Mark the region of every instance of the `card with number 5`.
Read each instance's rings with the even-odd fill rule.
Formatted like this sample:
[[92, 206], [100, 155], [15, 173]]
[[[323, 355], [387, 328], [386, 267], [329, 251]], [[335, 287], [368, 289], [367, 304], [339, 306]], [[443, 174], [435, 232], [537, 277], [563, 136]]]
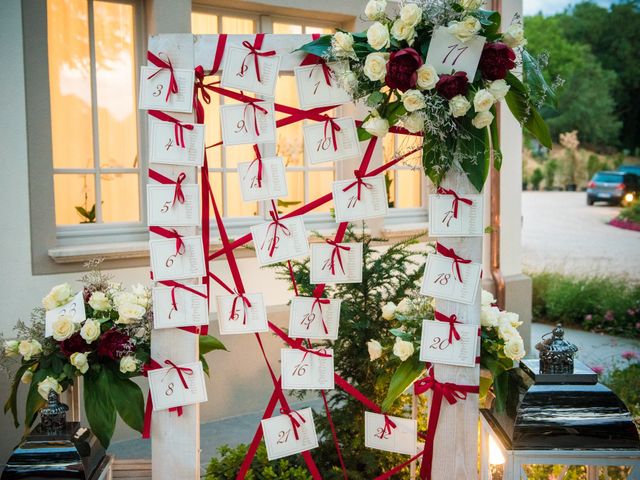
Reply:
[[448, 31], [447, 27], [440, 27], [435, 29], [427, 52], [426, 63], [432, 65], [436, 70], [438, 74], [450, 74], [453, 72], [466, 72], [469, 82], [473, 81], [483, 49], [486, 39], [481, 36], [476, 36], [464, 42]]

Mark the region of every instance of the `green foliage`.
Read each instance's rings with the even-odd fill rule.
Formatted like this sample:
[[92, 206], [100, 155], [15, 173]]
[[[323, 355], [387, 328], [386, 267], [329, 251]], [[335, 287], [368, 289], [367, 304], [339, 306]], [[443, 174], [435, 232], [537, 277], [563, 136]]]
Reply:
[[549, 189], [553, 187], [555, 182], [555, 176], [559, 167], [559, 165], [556, 159], [550, 159], [545, 162], [543, 167], [544, 169], [544, 176], [546, 187]]
[[612, 369], [608, 371], [602, 382], [614, 391], [626, 405], [635, 419], [640, 421], [640, 364], [637, 357], [631, 357], [623, 363], [618, 362]]
[[632, 283], [627, 280], [604, 277], [595, 277], [581, 278], [549, 272], [533, 273], [533, 318], [537, 321], [553, 323], [561, 322], [566, 325], [583, 328], [587, 330], [635, 338], [640, 338], [640, 285]]
[[544, 179], [544, 175], [541, 169], [539, 168], [535, 168], [535, 169], [532, 173], [530, 181], [531, 181], [532, 187], [533, 190], [536, 191], [540, 189], [540, 185], [543, 179]]
[[109, 445], [115, 429], [116, 417], [116, 407], [112, 399], [110, 392], [110, 381], [108, 374], [101, 374], [100, 369], [90, 369], [84, 377], [84, 400], [87, 419], [93, 432], [106, 449]]
[[589, 180], [599, 171], [608, 169], [608, 163], [605, 161], [601, 161], [597, 155], [593, 154], [588, 156], [587, 165], [587, 172]]
[[142, 392], [138, 385], [124, 375], [109, 368], [105, 367], [102, 370], [110, 385], [109, 394], [118, 414], [129, 427], [139, 432], [143, 432], [144, 416], [144, 400]]
[[83, 221], [79, 222], [83, 224], [88, 223], [96, 223], [96, 207], [94, 203], [90, 210], [86, 210], [83, 206], [75, 206], [76, 212], [80, 215]]
[[548, 126], [545, 122], [540, 114], [535, 107], [527, 97], [527, 89], [517, 77], [509, 72], [505, 80], [511, 86], [505, 98], [505, 100], [510, 110], [518, 121], [522, 123], [533, 136], [544, 146], [548, 148], [552, 148], [552, 142]]
[[620, 214], [619, 214], [618, 218], [625, 220], [634, 222], [640, 224], [640, 200], [636, 200], [628, 206], [621, 210]]

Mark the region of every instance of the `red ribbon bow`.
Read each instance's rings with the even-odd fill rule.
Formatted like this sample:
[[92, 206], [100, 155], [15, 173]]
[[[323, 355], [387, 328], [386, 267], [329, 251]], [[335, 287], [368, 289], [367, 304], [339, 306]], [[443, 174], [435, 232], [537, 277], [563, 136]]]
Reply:
[[361, 195], [362, 187], [368, 189], [372, 189], [373, 185], [364, 181], [362, 176], [359, 170], [355, 170], [354, 173], [356, 180], [344, 188], [343, 191], [345, 192], [357, 185], [357, 200], [360, 201], [361, 199]]
[[258, 145], [254, 144], [253, 148], [256, 155], [256, 157], [250, 164], [249, 168], [250, 170], [257, 161], [257, 174], [256, 178], [259, 189], [262, 185], [263, 163], [262, 159]]
[[165, 101], [169, 102], [168, 101], [171, 94], [178, 94], [178, 85], [175, 76], [173, 67], [171, 62], [168, 56], [166, 62], [154, 54], [148, 50], [147, 55], [148, 62], [149, 61], [160, 68], [155, 72], [146, 78], [151, 79], [163, 70], [168, 69], [170, 73], [169, 87], [168, 87]]
[[261, 77], [259, 65], [259, 57], [267, 57], [276, 55], [276, 52], [274, 50], [270, 51], [260, 51], [259, 48], [261, 47], [263, 36], [261, 37], [259, 42], [259, 37], [257, 36], [255, 41], [253, 45], [246, 40], [242, 42], [242, 45], [249, 50], [249, 51], [243, 60], [239, 74], [240, 76], [244, 76], [244, 72], [249, 68], [246, 64], [250, 56], [253, 56], [254, 60], [254, 66], [257, 80], [261, 83]]
[[[151, 395], [149, 391], [145, 408], [142, 438], [145, 439], [149, 439], [151, 434], [151, 422], [153, 410], [153, 403]], [[152, 358], [145, 364], [141, 367], [141, 372], [143, 376], [147, 377], [149, 371], [164, 368]], [[169, 408], [169, 412], [176, 412], [179, 417], [183, 415], [183, 408], [180, 406]]]
[[[299, 440], [298, 428], [300, 428], [302, 424], [306, 422], [303, 416], [298, 412], [294, 410], [285, 409], [284, 407], [280, 409], [281, 414], [287, 415], [291, 422], [294, 434], [296, 440]], [[296, 420], [296, 416], [298, 417]]]
[[177, 120], [174, 124], [174, 131], [176, 142], [176, 144], [182, 148], [185, 148], [184, 135], [184, 129], [190, 130], [192, 131], [195, 127], [191, 124], [184, 124]]
[[185, 199], [184, 193], [182, 189], [182, 184], [186, 178], [186, 174], [182, 171], [178, 176], [175, 182], [174, 199], [173, 197], [172, 207], [177, 201], [184, 205]]
[[335, 152], [338, 148], [337, 145], [337, 139], [336, 132], [338, 132], [342, 129], [340, 127], [334, 119], [327, 117], [324, 123], [324, 138], [328, 138], [327, 135], [327, 130], [330, 125], [331, 131], [332, 141]]
[[169, 365], [169, 370], [176, 370], [181, 381], [181, 382], [185, 389], [189, 388], [188, 384], [184, 376], [185, 374], [190, 376], [193, 375], [193, 369], [185, 367], [180, 367], [170, 360], [165, 360], [165, 365]]
[[327, 334], [329, 333], [328, 329], [323, 316], [322, 307], [323, 304], [327, 305], [330, 304], [330, 300], [325, 298], [321, 298], [316, 295], [312, 304], [310, 313], [314, 313], [313, 312], [316, 306], [317, 306], [320, 312], [320, 317], [324, 332]]
[[257, 111], [259, 111], [265, 115], [268, 115], [268, 111], [263, 107], [255, 103], [262, 100], [254, 99], [256, 100], [248, 100], [245, 104], [244, 112], [243, 113], [243, 117], [246, 121], [247, 110], [251, 107], [253, 112], [253, 118], [254, 130], [257, 136], [260, 136], [259, 128], [258, 124], [257, 115]]
[[460, 282], [463, 282], [461, 275], [460, 264], [467, 264], [471, 263], [471, 260], [465, 259], [457, 255], [453, 249], [453, 248], [450, 249], [446, 247], [437, 242], [436, 249], [438, 253], [447, 257], [453, 260], [453, 266], [452, 268], [457, 275]]
[[384, 437], [385, 433], [391, 434], [392, 430], [396, 428], [397, 427], [396, 423], [391, 420], [387, 414], [384, 414], [384, 425], [382, 433]]
[[291, 234], [290, 230], [280, 220], [277, 214], [273, 210], [269, 212], [272, 219], [267, 229], [267, 233], [263, 242], [260, 249], [264, 248], [265, 243], [269, 235], [269, 231], [273, 226], [273, 240], [269, 252], [269, 257], [273, 256], [276, 246], [278, 240], [277, 233], [279, 227], [286, 236], [290, 236]]
[[179, 287], [173, 286], [171, 289], [171, 298], [172, 306], [175, 311], [178, 311], [177, 303], [175, 294], [175, 290]]
[[332, 275], [335, 275], [335, 259], [337, 258], [338, 261], [343, 274], [345, 273], [342, 260], [340, 250], [351, 251], [351, 248], [345, 245], [341, 245], [337, 242], [331, 239], [325, 239], [326, 243], [333, 246], [333, 249], [331, 255], [331, 263], [330, 261], [331, 271]]
[[331, 78], [334, 73], [330, 67], [327, 64], [325, 60], [319, 57], [319, 61], [311, 68], [309, 75], [310, 79], [316, 67], [320, 66], [322, 70], [327, 86], [331, 86]]
[[247, 315], [247, 308], [251, 308], [251, 304], [250, 302], [244, 293], [240, 293], [236, 292], [232, 305], [232, 307], [229, 318], [231, 321], [235, 320], [235, 312], [238, 300], [242, 300], [243, 308], [243, 325], [246, 325]]
[[448, 316], [437, 311], [435, 311], [435, 319], [439, 321], [448, 322], [449, 324], [449, 335], [448, 340], [451, 345], [454, 337], [458, 342], [461, 338], [460, 335], [455, 326], [455, 323], [459, 323], [455, 314]]
[[185, 253], [185, 245], [181, 235], [174, 229], [168, 229], [168, 233], [167, 237], [170, 238], [175, 238], [176, 242], [176, 255], [181, 255]]
[[437, 193], [443, 195], [452, 195], [454, 198], [452, 202], [453, 213], [453, 217], [456, 218], [458, 217], [458, 210], [460, 202], [464, 203], [468, 205], [472, 205], [473, 201], [467, 198], [461, 197], [453, 190], [447, 189], [442, 187], [438, 187]]

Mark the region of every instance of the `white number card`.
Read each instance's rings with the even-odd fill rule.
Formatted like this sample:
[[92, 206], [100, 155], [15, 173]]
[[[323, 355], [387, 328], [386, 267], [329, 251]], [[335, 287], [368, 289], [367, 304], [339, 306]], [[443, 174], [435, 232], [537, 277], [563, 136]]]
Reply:
[[209, 321], [208, 315], [207, 290], [205, 285], [187, 285], [188, 288], [200, 293], [201, 296], [186, 289], [178, 287], [156, 287], [152, 289], [153, 305], [153, 316], [154, 328], [157, 329], [208, 325]]
[[325, 106], [330, 106], [343, 104], [351, 101], [351, 96], [339, 84], [338, 77], [348, 70], [348, 62], [330, 62], [332, 63], [319, 64], [297, 67], [294, 69], [297, 85], [300, 108], [305, 110]]
[[151, 265], [155, 282], [156, 281], [202, 277], [206, 274], [205, 261], [202, 240], [201, 236], [187, 236], [182, 237], [183, 247], [180, 252], [176, 252], [176, 239], [158, 239], [149, 241]]
[[261, 143], [276, 143], [276, 134], [275, 111], [273, 102], [255, 101], [255, 102], [243, 104], [233, 104], [220, 106], [221, 123], [223, 144], [227, 146], [234, 145], [252, 144]]
[[262, 293], [255, 293], [253, 294], [245, 294], [244, 298], [240, 296], [233, 294], [217, 296], [217, 308], [219, 328], [221, 335], [251, 333], [268, 331], [268, 327], [266, 309]]
[[312, 353], [296, 349], [281, 349], [281, 362], [282, 384], [282, 389], [313, 389], [330, 390], [334, 388], [334, 370], [333, 349], [328, 349], [313, 350], [323, 355]]
[[454, 195], [441, 194], [429, 195], [429, 231], [431, 236], [482, 236], [484, 232], [483, 225], [483, 195], [459, 195], [458, 201]]
[[363, 256], [362, 243], [339, 243], [335, 246], [327, 243], [311, 244], [311, 265], [310, 280], [312, 284], [327, 283], [362, 283]]
[[257, 225], [250, 228], [258, 261], [262, 266], [308, 255], [309, 247], [304, 223], [302, 218], [298, 216], [290, 218], [278, 220], [277, 223], [273, 221]]
[[51, 337], [53, 334], [53, 323], [62, 315], [69, 315], [74, 323], [79, 324], [83, 322], [86, 318], [85, 306], [83, 294], [82, 290], [75, 295], [71, 301], [66, 304], [51, 310], [46, 311], [45, 320], [45, 337]]
[[278, 76], [280, 61], [280, 56], [275, 54], [268, 56], [252, 54], [248, 48], [236, 46], [229, 46], [225, 52], [225, 60], [221, 80], [221, 86], [225, 88], [233, 88], [258, 94], [273, 97]]
[[321, 339], [336, 340], [338, 336], [341, 300], [337, 299], [306, 297], [295, 296], [291, 301], [289, 323], [289, 335], [293, 338]]
[[[180, 369], [180, 374], [177, 368], [170, 367], [148, 371], [149, 387], [152, 398], [154, 411], [164, 410], [175, 407], [207, 402], [207, 393], [204, 378], [204, 374], [201, 362], [195, 362], [176, 366]], [[182, 379], [188, 385], [186, 389]]]
[[354, 119], [350, 117], [346, 117], [337, 119], [310, 124], [303, 127], [303, 132], [305, 151], [305, 155], [310, 164], [317, 164], [332, 161], [336, 161], [359, 158], [361, 153]]
[[433, 320], [423, 320], [420, 354], [420, 360], [429, 362], [461, 366], [471, 367], [475, 366], [476, 352], [478, 336], [478, 325], [456, 323], [455, 327], [460, 337], [460, 341], [453, 337], [451, 344], [449, 341], [450, 323]]
[[172, 184], [162, 185], [151, 184], [147, 186], [147, 205], [148, 225], [161, 226], [195, 226], [199, 225], [200, 219], [200, 211], [199, 186], [196, 184], [182, 184], [177, 194], [176, 189], [176, 185]]
[[443, 255], [429, 254], [427, 260], [421, 290], [421, 294], [447, 300], [468, 304], [472, 304], [476, 296], [481, 275], [482, 265], [477, 263], [458, 264], [462, 281], [458, 277], [457, 270], [453, 260]]
[[318, 440], [311, 408], [306, 408], [296, 411], [292, 411], [288, 414], [275, 416], [261, 421], [267, 452], [268, 460], [273, 460], [303, 452], [318, 447]]
[[432, 65], [436, 70], [438, 74], [450, 74], [453, 72], [466, 72], [469, 82], [473, 81], [484, 46], [485, 38], [481, 36], [476, 36], [465, 42], [461, 41], [454, 35], [448, 32], [447, 27], [440, 27], [435, 29], [427, 52], [426, 63]]
[[195, 167], [203, 166], [204, 156], [205, 134], [204, 125], [183, 123], [181, 127], [172, 122], [158, 121], [151, 121], [150, 131], [149, 152], [149, 159], [150, 163], [181, 165]]
[[377, 217], [386, 216], [388, 209], [388, 204], [387, 193], [384, 176], [380, 175], [372, 177], [363, 177], [358, 185], [357, 179], [349, 180], [335, 181], [332, 186], [335, 211], [335, 216], [338, 223], [343, 222], [360, 220]]
[[414, 455], [417, 449], [417, 421], [415, 420], [365, 411], [365, 446], [371, 448], [403, 454]]
[[138, 108], [144, 110], [152, 109], [166, 111], [190, 113], [193, 107], [193, 92], [195, 79], [194, 70], [184, 69], [173, 69], [174, 78], [177, 85], [177, 92], [170, 92], [171, 74], [170, 69], [153, 66], [141, 66], [140, 95]]
[[263, 157], [261, 160], [262, 166], [260, 167], [259, 159], [251, 162], [242, 162], [238, 164], [238, 176], [240, 184], [241, 195], [244, 201], [260, 201], [278, 198], [279, 197], [286, 197], [288, 193], [284, 161], [282, 157]]

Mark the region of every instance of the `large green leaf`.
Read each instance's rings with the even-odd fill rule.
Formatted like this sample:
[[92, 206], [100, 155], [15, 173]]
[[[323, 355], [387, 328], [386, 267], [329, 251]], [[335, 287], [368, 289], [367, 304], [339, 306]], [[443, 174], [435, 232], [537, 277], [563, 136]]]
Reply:
[[527, 50], [522, 50], [522, 56], [523, 70], [525, 82], [530, 88], [531, 94], [535, 101], [552, 108], [553, 109], [557, 108], [557, 97], [556, 93], [543, 76], [542, 71], [538, 62]]
[[14, 377], [11, 385], [10, 394], [4, 406], [4, 411], [5, 415], [8, 411], [11, 411], [13, 418], [14, 422], [14, 426], [17, 428], [19, 426], [19, 422], [17, 418], [17, 394], [18, 388], [21, 382], [21, 378], [25, 371], [32, 365], [27, 364], [25, 365], [21, 365], [17, 371]]
[[509, 72], [505, 80], [511, 87], [506, 95], [505, 100], [510, 110], [518, 121], [522, 123], [526, 129], [539, 140], [541, 144], [548, 148], [552, 148], [552, 141], [548, 126], [543, 119], [535, 107], [529, 100], [525, 87], [519, 79]]
[[199, 335], [199, 351], [202, 356], [212, 351], [217, 350], [227, 350], [222, 342], [216, 338], [210, 335]]
[[423, 142], [423, 151], [422, 160], [424, 172], [437, 187], [440, 184], [447, 170], [446, 168], [438, 169], [437, 166], [442, 164], [442, 158], [451, 158], [453, 150], [455, 147], [455, 139], [453, 135], [449, 135], [442, 141], [424, 131]]
[[138, 432], [142, 432], [144, 421], [144, 401], [143, 394], [139, 386], [130, 379], [122, 377], [118, 373], [105, 368], [103, 369], [104, 375], [109, 375], [112, 386], [110, 389], [111, 399], [118, 413], [125, 423]]
[[85, 410], [90, 427], [105, 449], [109, 446], [112, 437], [115, 429], [116, 419], [116, 408], [113, 402], [110, 390], [110, 376], [102, 371], [94, 372], [92, 371], [84, 376], [84, 388]]
[[45, 401], [38, 392], [38, 383], [44, 380], [49, 374], [48, 370], [40, 369], [34, 373], [27, 397], [25, 411], [25, 425], [28, 429], [32, 426], [37, 416], [38, 411], [45, 405]]
[[488, 174], [490, 166], [490, 154], [488, 142], [488, 128], [483, 128], [479, 129], [473, 126], [470, 119], [464, 116], [462, 127], [467, 138], [459, 137], [458, 142], [458, 148], [462, 155], [461, 165], [469, 180], [479, 193], [481, 192]]
[[[500, 140], [497, 120], [494, 120], [491, 124], [489, 128], [489, 132], [494, 158], [494, 166], [496, 170], [500, 171], [502, 164], [503, 159], [501, 150], [500, 145]], [[491, 110], [495, 118], [497, 117], [496, 109], [494, 105]]]
[[322, 57], [326, 55], [331, 45], [331, 41], [332, 35], [324, 35], [315, 40], [303, 45], [295, 51], [302, 51]]
[[388, 391], [386, 396], [382, 403], [382, 410], [386, 411], [392, 406], [395, 401], [423, 372], [425, 368], [424, 363], [420, 361], [416, 353], [412, 357], [401, 363], [400, 367], [394, 373], [390, 381]]

